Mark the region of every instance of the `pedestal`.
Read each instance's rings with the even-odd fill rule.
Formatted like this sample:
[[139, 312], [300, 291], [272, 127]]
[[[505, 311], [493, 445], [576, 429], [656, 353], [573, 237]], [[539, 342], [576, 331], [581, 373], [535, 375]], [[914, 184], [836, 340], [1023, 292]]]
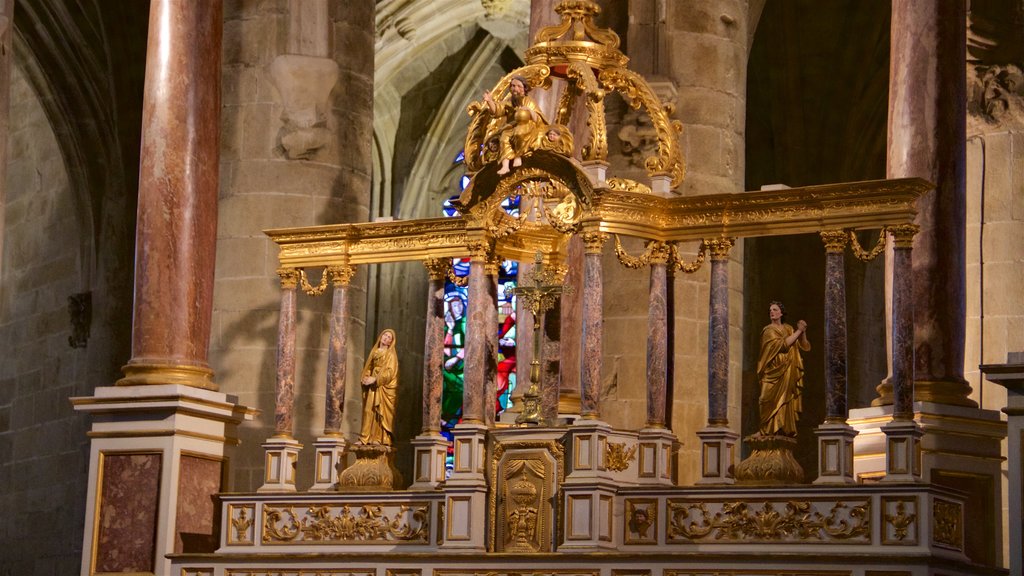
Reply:
[[768, 485], [783, 484], [798, 484], [804, 481], [804, 472], [802, 468], [791, 454], [797, 443], [795, 438], [778, 435], [765, 435], [755, 434], [744, 439], [752, 449], [752, 453], [736, 467], [735, 476], [737, 483], [746, 484]]
[[707, 427], [696, 433], [701, 440], [702, 462], [702, 470], [701, 477], [695, 484], [731, 484], [735, 482], [734, 476], [735, 446], [739, 436], [729, 428], [719, 427]]
[[886, 464], [885, 475], [881, 480], [885, 482], [921, 482], [921, 462], [920, 439], [924, 432], [914, 420], [894, 420], [880, 427], [886, 438]]
[[566, 462], [567, 474], [562, 486], [565, 515], [564, 530], [559, 550], [595, 551], [615, 548], [613, 511], [616, 491], [621, 485], [636, 485], [639, 444], [636, 432], [618, 432], [601, 420], [578, 420], [570, 427], [567, 446], [569, 450]]
[[436, 490], [445, 480], [445, 462], [447, 454], [448, 442], [444, 437], [438, 434], [421, 434], [411, 441], [414, 452], [414, 476], [410, 490]]
[[303, 446], [294, 439], [286, 437], [273, 437], [261, 445], [265, 452], [265, 478], [264, 483], [257, 492], [296, 492], [295, 483], [298, 455]]
[[452, 431], [454, 456], [453, 470], [445, 485], [444, 549], [472, 550], [481, 551], [486, 550], [487, 516], [487, 482], [485, 477], [487, 429], [483, 424], [459, 423]]
[[818, 451], [819, 457], [818, 476], [814, 484], [855, 484], [853, 469], [854, 455], [854, 439], [857, 435], [857, 431], [845, 423], [827, 423], [819, 426], [816, 431], [818, 438]]
[[90, 434], [90, 463], [85, 516], [87, 520], [83, 542], [83, 574], [118, 572], [171, 574], [167, 554], [186, 552], [213, 552], [218, 544], [214, 495], [227, 489], [222, 483], [226, 469], [225, 445], [237, 443], [236, 425], [254, 417], [255, 410], [239, 405], [235, 397], [186, 385], [156, 385], [99, 387], [91, 397], [71, 398], [76, 411], [88, 413], [94, 418]]
[[394, 465], [394, 452], [392, 447], [380, 444], [357, 444], [348, 445], [346, 452], [355, 454], [355, 462], [341, 472], [338, 477], [337, 490], [341, 492], [382, 492], [391, 491], [401, 484], [401, 476]]
[[344, 469], [346, 464], [345, 457], [346, 440], [340, 436], [318, 437], [314, 444], [315, 454], [315, 467], [314, 484], [308, 489], [312, 492], [324, 492], [334, 490], [338, 481], [338, 477], [340, 470]]
[[677, 442], [675, 435], [669, 430], [664, 428], [646, 428], [639, 431], [638, 436], [639, 445], [638, 456], [638, 479], [641, 484], [650, 484], [668, 486], [673, 485], [672, 473], [675, 467], [674, 462], [675, 449]]

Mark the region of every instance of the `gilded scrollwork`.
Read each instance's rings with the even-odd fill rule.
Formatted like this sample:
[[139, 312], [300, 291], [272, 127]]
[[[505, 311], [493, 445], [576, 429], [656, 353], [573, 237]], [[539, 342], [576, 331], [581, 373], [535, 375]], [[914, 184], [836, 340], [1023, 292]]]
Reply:
[[636, 457], [637, 445], [633, 445], [629, 447], [624, 443], [607, 442], [605, 446], [605, 452], [604, 456], [606, 469], [616, 472], [625, 471]]
[[615, 177], [607, 177], [606, 184], [609, 190], [621, 192], [628, 192], [636, 194], [652, 194], [652, 189], [648, 186], [630, 179]]
[[372, 504], [312, 505], [299, 515], [293, 507], [279, 508], [267, 505], [264, 509], [265, 518], [262, 539], [264, 543], [275, 544], [296, 542], [338, 543], [369, 542], [428, 543], [430, 522], [429, 514], [430, 506], [427, 502], [387, 506]]
[[784, 503], [782, 511], [775, 508], [780, 502], [749, 503], [740, 501], [712, 504], [701, 502], [669, 502], [668, 540], [699, 540], [710, 537], [717, 541], [756, 541], [760, 542], [793, 541], [870, 542], [870, 501], [866, 500], [851, 506], [842, 501], [837, 502], [824, 514], [812, 501], [789, 501]]

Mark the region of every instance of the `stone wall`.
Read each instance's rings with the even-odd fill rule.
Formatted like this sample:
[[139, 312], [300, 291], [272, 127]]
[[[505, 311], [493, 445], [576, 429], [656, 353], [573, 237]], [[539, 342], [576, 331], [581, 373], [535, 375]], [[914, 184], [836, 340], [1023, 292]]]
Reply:
[[[286, 0], [256, 3], [239, 0], [225, 2], [221, 174], [211, 365], [222, 391], [238, 395], [241, 403], [261, 410], [255, 424], [241, 427], [243, 446], [233, 458], [233, 490], [255, 490], [263, 481], [263, 457], [258, 445], [272, 434], [279, 298], [276, 246], [262, 233], [266, 229], [367, 220], [369, 202], [371, 124], [372, 120], [373, 4], [370, 0], [328, 4], [329, 8], [312, 26], [323, 34], [318, 54], [301, 54], [320, 59], [309, 66], [319, 66], [327, 59], [337, 64], [339, 81], [310, 108], [297, 107], [286, 96], [288, 89], [304, 89], [270, 73], [275, 60], [295, 45], [289, 18], [303, 6]], [[329, 326], [330, 290], [320, 297], [298, 296], [295, 437], [309, 448], [300, 459], [299, 486], [309, 486], [312, 474], [312, 440], [323, 432], [326, 372], [326, 344]], [[348, 365], [361, 367], [363, 352], [363, 310], [365, 306], [365, 271], [359, 273], [353, 283]], [[305, 137], [304, 113], [317, 116], [312, 126], [327, 131], [324, 142], [314, 140], [325, 132], [311, 133], [316, 147], [307, 146], [300, 155], [285, 146], [285, 136]], [[358, 370], [350, 370], [345, 414], [347, 432], [359, 424]], [[310, 270], [310, 282], [315, 285], [320, 279], [318, 270]]]
[[67, 398], [91, 393], [89, 349], [70, 347], [71, 326], [67, 297], [87, 290], [81, 254], [92, 249], [88, 228], [82, 224], [88, 212], [75, 202], [57, 140], [38, 97], [21, 71], [23, 54], [16, 54], [10, 85], [10, 123], [6, 191], [3, 267], [0, 277], [0, 345], [4, 360], [0, 364], [0, 537], [0, 574], [71, 574], [79, 572], [88, 459], [87, 421], [74, 413]]

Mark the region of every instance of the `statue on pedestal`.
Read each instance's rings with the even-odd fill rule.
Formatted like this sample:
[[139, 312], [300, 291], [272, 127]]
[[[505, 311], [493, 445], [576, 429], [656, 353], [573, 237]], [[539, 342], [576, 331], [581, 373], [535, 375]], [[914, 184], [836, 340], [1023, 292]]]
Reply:
[[781, 302], [773, 301], [769, 307], [770, 323], [762, 329], [760, 356], [757, 367], [758, 380], [761, 387], [759, 402], [759, 432], [744, 439], [753, 449], [751, 455], [737, 466], [735, 476], [740, 483], [797, 483], [803, 481], [803, 470], [791, 453], [796, 444], [796, 423], [802, 410], [803, 366], [801, 351], [810, 351], [810, 344], [806, 337], [807, 323], [799, 319], [796, 329], [784, 322], [785, 308]]

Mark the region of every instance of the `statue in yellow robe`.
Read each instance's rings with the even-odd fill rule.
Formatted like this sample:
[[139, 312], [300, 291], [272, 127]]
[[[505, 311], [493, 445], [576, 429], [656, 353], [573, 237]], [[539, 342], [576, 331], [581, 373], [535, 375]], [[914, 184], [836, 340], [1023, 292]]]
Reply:
[[393, 444], [393, 429], [398, 381], [398, 359], [395, 349], [395, 332], [391, 329], [386, 329], [381, 332], [369, 354], [361, 374], [362, 396], [363, 402], [361, 431], [359, 441], [365, 444], [380, 444], [389, 446]]
[[759, 401], [760, 413], [759, 434], [764, 435], [783, 435], [792, 437], [796, 435], [796, 424], [802, 408], [803, 363], [800, 351], [810, 351], [810, 345], [806, 336], [806, 322], [799, 319], [797, 329], [783, 322], [785, 311], [781, 302], [773, 301], [770, 305], [769, 312], [771, 323], [762, 329], [760, 355], [757, 367], [757, 373], [761, 388]]
[[497, 159], [502, 163], [497, 174], [502, 175], [509, 173], [511, 169], [522, 165], [522, 158], [530, 152], [538, 131], [542, 132], [547, 123], [537, 104], [529, 95], [530, 88], [526, 79], [521, 76], [515, 76], [510, 80], [508, 97], [496, 101], [489, 91], [484, 93], [484, 101], [492, 119], [484, 140], [488, 143], [496, 139], [498, 143]]

